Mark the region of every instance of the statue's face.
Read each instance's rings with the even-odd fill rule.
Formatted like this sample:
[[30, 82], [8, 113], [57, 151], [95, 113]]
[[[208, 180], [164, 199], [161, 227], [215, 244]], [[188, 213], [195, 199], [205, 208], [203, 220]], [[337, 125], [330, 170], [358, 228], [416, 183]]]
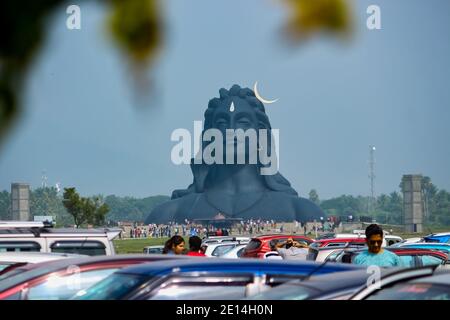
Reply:
[[[244, 154], [247, 162], [248, 155], [251, 153], [257, 152], [257, 140], [258, 120], [255, 112], [252, 107], [245, 100], [235, 97], [233, 97], [216, 109], [212, 118], [212, 127], [221, 131], [223, 136], [224, 154], [225, 156], [227, 152], [227, 147], [233, 146], [236, 157]], [[227, 129], [232, 129], [234, 130], [241, 129], [246, 133], [250, 129], [254, 130], [256, 136], [254, 145], [251, 144], [249, 138], [237, 135], [235, 139], [227, 139]], [[234, 109], [232, 103], [233, 101]]]
[[[255, 113], [253, 109], [245, 100], [238, 98], [234, 97], [234, 98], [223, 104], [218, 108], [216, 110], [213, 116], [213, 127], [222, 131], [225, 138], [225, 129], [241, 129], [246, 130], [252, 128], [258, 130], [258, 122]], [[234, 111], [230, 111], [231, 105], [232, 101], [234, 105]]]

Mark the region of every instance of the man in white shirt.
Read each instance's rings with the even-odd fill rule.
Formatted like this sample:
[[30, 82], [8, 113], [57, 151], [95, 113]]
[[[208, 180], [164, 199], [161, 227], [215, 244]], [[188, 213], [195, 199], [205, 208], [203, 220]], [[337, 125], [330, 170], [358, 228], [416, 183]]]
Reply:
[[276, 246], [278, 252], [283, 259], [288, 260], [306, 260], [308, 253], [308, 246], [305, 244], [295, 241], [291, 238], [288, 238], [286, 242], [278, 243]]
[[264, 254], [264, 259], [282, 260], [283, 259], [280, 255], [277, 250], [276, 243], [274, 240], [271, 240], [269, 243], [269, 244], [271, 251], [268, 252]]

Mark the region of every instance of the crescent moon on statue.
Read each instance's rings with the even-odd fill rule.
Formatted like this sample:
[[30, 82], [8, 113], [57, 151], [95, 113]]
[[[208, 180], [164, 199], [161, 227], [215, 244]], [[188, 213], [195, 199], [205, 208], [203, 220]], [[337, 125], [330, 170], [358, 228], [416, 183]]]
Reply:
[[254, 85], [254, 92], [257, 99], [266, 104], [270, 104], [275, 102], [278, 101], [278, 98], [273, 100], [267, 100], [261, 97], [257, 89], [257, 80]]

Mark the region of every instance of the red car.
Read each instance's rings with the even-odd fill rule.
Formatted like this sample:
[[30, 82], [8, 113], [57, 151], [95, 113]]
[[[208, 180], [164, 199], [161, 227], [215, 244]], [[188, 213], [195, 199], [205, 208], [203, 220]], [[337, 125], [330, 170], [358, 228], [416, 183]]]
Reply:
[[178, 259], [188, 259], [190, 258], [177, 255], [154, 255], [130, 255], [100, 256], [84, 258], [72, 258], [40, 263], [18, 267], [3, 275], [8, 277], [0, 281], [0, 300], [65, 300], [69, 299], [79, 291], [86, 289], [119, 269], [135, 264], [146, 263], [156, 261]]
[[243, 258], [263, 258], [265, 253], [271, 251], [269, 242], [273, 240], [277, 242], [283, 242], [290, 238], [291, 238], [295, 241], [300, 242], [304, 242], [309, 245], [314, 242], [314, 240], [305, 236], [293, 235], [287, 235], [278, 234], [274, 235], [265, 235], [253, 238], [251, 240], [247, 245], [244, 250], [241, 256]]
[[321, 248], [328, 247], [326, 248], [339, 247], [344, 247], [348, 245], [353, 246], [351, 247], [358, 246], [365, 246], [366, 242], [366, 238], [360, 237], [362, 238], [334, 238], [318, 240], [311, 244], [311, 247], [316, 248]]

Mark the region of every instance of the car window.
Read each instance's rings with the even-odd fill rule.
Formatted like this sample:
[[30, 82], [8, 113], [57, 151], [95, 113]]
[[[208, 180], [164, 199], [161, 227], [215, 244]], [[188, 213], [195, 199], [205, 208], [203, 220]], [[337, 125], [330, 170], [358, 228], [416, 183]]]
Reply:
[[42, 249], [39, 243], [32, 241], [2, 241], [4, 242], [0, 242], [0, 252], [38, 252]]
[[341, 243], [343, 242], [339, 243], [329, 243], [324, 246], [325, 247], [340, 247], [345, 246], [345, 243]]
[[248, 297], [248, 299], [255, 300], [304, 300], [316, 295], [321, 292], [312, 288], [301, 286], [300, 285], [284, 284], [272, 289], [266, 291], [262, 293]]
[[218, 246], [213, 250], [212, 255], [213, 256], [221, 256], [229, 251], [235, 247], [235, 245], [221, 245], [223, 246]]
[[148, 298], [151, 300], [233, 300], [246, 298], [247, 286], [253, 282], [252, 277], [247, 276], [241, 277], [232, 277], [228, 276], [224, 277], [216, 276], [197, 277], [195, 279], [183, 278], [176, 278], [170, 279], [171, 283], [164, 285], [157, 290]]
[[415, 257], [410, 255], [400, 255], [402, 256], [398, 256], [401, 262], [403, 267], [415, 267]]
[[71, 299], [78, 300], [117, 300], [121, 299], [131, 292], [139, 286], [143, 284], [147, 280], [151, 278], [147, 276], [128, 274], [118, 273], [114, 273], [90, 287], [86, 289], [78, 291]]
[[338, 250], [334, 251], [330, 254], [329, 254], [325, 260], [330, 261], [335, 261], [336, 259], [342, 251]]
[[420, 256], [420, 257], [422, 261], [422, 265], [425, 266], [434, 265], [438, 265], [442, 263], [442, 260], [436, 257], [428, 255], [422, 255], [424, 256]]
[[51, 246], [51, 252], [65, 253], [82, 254], [92, 256], [102, 255], [106, 255], [105, 245], [99, 241], [55, 241]]
[[377, 291], [373, 294], [366, 299], [368, 300], [450, 300], [450, 291], [448, 286], [443, 285], [422, 283], [414, 284], [401, 284], [395, 285], [389, 288], [384, 289]]
[[225, 284], [213, 286], [205, 286], [200, 284], [194, 285], [186, 285], [174, 284], [158, 290], [156, 294], [149, 299], [152, 300], [231, 300], [240, 299], [245, 297], [246, 287], [245, 285], [234, 286]]
[[258, 249], [261, 245], [261, 241], [257, 239], [253, 239], [247, 244], [246, 249], [247, 250], [254, 250]]
[[316, 249], [310, 247], [308, 251], [308, 254], [306, 259], [311, 261], [315, 261], [318, 255], [319, 251]]
[[111, 268], [109, 269], [96, 270], [77, 273], [77, 272], [64, 276], [51, 276], [47, 278], [45, 282], [39, 284], [33, 287], [29, 288], [28, 292], [26, 296], [28, 300], [65, 300], [69, 299], [79, 291], [90, 287], [108, 276], [119, 269], [117, 268]]

